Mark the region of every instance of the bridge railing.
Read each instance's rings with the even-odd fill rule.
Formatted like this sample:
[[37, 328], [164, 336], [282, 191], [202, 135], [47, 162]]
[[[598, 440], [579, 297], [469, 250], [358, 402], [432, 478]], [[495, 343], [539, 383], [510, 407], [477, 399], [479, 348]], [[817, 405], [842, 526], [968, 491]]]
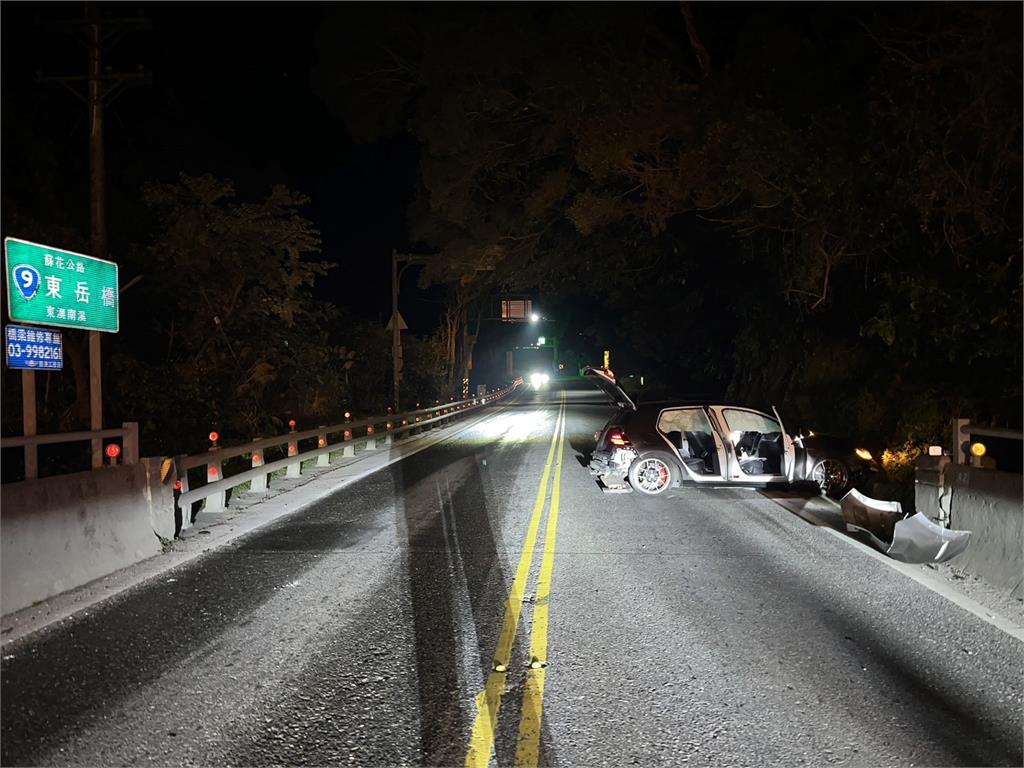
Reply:
[[953, 462], [960, 465], [972, 463], [968, 447], [978, 437], [989, 437], [1005, 440], [1024, 441], [1024, 431], [989, 426], [972, 423], [969, 419], [961, 418], [955, 418], [952, 422], [953, 431], [952, 446]]
[[0, 440], [0, 448], [22, 447], [25, 454], [24, 480], [34, 480], [38, 478], [38, 465], [36, 454], [38, 446], [82, 442], [102, 441], [121, 440], [117, 459], [124, 464], [137, 464], [139, 459], [139, 428], [137, 422], [124, 422], [120, 428], [102, 430], [5, 437]]
[[[301, 430], [296, 429], [281, 435], [257, 438], [248, 443], [228, 447], [215, 445], [203, 454], [177, 456], [174, 460], [176, 476], [176, 502], [183, 511], [194, 502], [205, 501], [204, 510], [213, 512], [222, 511], [227, 507], [228, 492], [248, 482], [252, 492], [266, 492], [271, 474], [284, 470], [286, 477], [301, 477], [303, 463], [316, 459], [315, 467], [328, 467], [335, 459], [355, 456], [356, 447], [371, 451], [414, 433], [437, 426], [509, 395], [519, 384], [518, 380], [507, 388], [465, 400], [442, 403], [399, 414], [388, 414]], [[284, 453], [284, 458], [268, 462], [264, 459], [268, 450]], [[238, 463], [230, 460], [248, 457], [250, 468], [239, 470]], [[182, 516], [182, 529], [191, 526], [191, 515], [185, 511]], [[195, 482], [190, 484], [190, 469]]]

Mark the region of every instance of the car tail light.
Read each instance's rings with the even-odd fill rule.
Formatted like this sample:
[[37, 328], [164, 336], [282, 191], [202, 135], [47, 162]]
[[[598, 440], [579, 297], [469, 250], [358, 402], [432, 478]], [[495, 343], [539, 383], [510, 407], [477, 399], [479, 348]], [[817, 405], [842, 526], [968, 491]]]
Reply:
[[614, 428], [609, 431], [607, 438], [608, 443], [615, 446], [625, 446], [630, 444], [630, 441], [622, 430], [618, 428]]

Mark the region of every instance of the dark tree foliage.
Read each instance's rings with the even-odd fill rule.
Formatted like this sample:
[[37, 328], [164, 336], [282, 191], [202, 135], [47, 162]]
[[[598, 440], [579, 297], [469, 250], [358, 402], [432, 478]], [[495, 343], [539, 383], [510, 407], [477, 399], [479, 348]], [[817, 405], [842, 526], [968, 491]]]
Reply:
[[[141, 420], [149, 450], [169, 453], [200, 448], [209, 429], [216, 429], [229, 442], [281, 431], [291, 417], [303, 428], [340, 422], [344, 410], [383, 412], [390, 366], [379, 350], [388, 346], [384, 332], [375, 324], [356, 322], [335, 304], [313, 299], [312, 286], [330, 265], [313, 259], [320, 247], [318, 233], [300, 211], [307, 199], [278, 186], [263, 200], [253, 203], [236, 201], [231, 183], [208, 176], [183, 176], [174, 184], [148, 184], [142, 197], [157, 217], [153, 243], [135, 255], [145, 279], [125, 308], [146, 329], [143, 337], [119, 339], [110, 362], [110, 382], [118, 417]], [[411, 339], [409, 356], [422, 368], [422, 381], [415, 382], [416, 391], [432, 394], [438, 390], [421, 343]]]
[[344, 30], [329, 27], [322, 37], [321, 93], [350, 120], [354, 135], [372, 139], [408, 131], [421, 143], [420, 194], [409, 215], [412, 233], [439, 252], [426, 277], [479, 287], [539, 288], [550, 296], [596, 296], [617, 319], [619, 357], [693, 391], [718, 387], [749, 403], [777, 402], [819, 428], [874, 435], [879, 441], [932, 440], [953, 413], [1021, 423], [1021, 10], [1014, 4], [912, 4], [742, 7], [727, 19], [708, 6], [645, 5], [577, 4], [552, 6], [393, 7], [383, 42], [347, 16]]

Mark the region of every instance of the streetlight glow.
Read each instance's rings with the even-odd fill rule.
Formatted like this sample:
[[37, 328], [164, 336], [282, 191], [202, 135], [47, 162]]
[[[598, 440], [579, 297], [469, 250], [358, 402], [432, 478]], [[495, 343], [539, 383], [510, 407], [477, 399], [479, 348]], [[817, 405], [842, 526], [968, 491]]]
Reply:
[[540, 316], [536, 313], [532, 313], [530, 316], [530, 321], [534, 323], [538, 322], [540, 320]]

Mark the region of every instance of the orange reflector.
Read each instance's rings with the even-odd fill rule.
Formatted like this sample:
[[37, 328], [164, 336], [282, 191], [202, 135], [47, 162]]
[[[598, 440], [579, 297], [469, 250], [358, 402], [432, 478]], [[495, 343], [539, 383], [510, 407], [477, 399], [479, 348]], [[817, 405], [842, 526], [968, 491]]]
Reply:
[[181, 480], [176, 480], [174, 484], [174, 490], [179, 491], [182, 489], [182, 484]]
[[348, 440], [352, 438], [352, 434], [351, 430], [345, 430], [343, 434], [343, 436], [344, 440]]
[[121, 447], [114, 443], [112, 443], [107, 445], [105, 452], [106, 456], [113, 459], [119, 456], [121, 452]]
[[296, 427], [296, 422], [294, 419], [290, 419], [292, 420], [289, 420], [288, 425], [292, 430]]
[[371, 425], [370, 424], [367, 428], [367, 434], [373, 434], [374, 432], [374, 427]]
[[211, 431], [208, 436], [210, 441], [213, 443], [217, 442], [219, 438], [219, 433], [215, 431]]
[[321, 437], [318, 441], [318, 446], [320, 447], [324, 447], [328, 444], [327, 443], [326, 439]]
[[289, 455], [293, 455], [297, 453], [297, 446], [294, 444], [289, 444], [288, 449], [288, 451]]
[[262, 463], [262, 458], [260, 454], [256, 453], [255, 452], [252, 456], [252, 462], [257, 465]]

